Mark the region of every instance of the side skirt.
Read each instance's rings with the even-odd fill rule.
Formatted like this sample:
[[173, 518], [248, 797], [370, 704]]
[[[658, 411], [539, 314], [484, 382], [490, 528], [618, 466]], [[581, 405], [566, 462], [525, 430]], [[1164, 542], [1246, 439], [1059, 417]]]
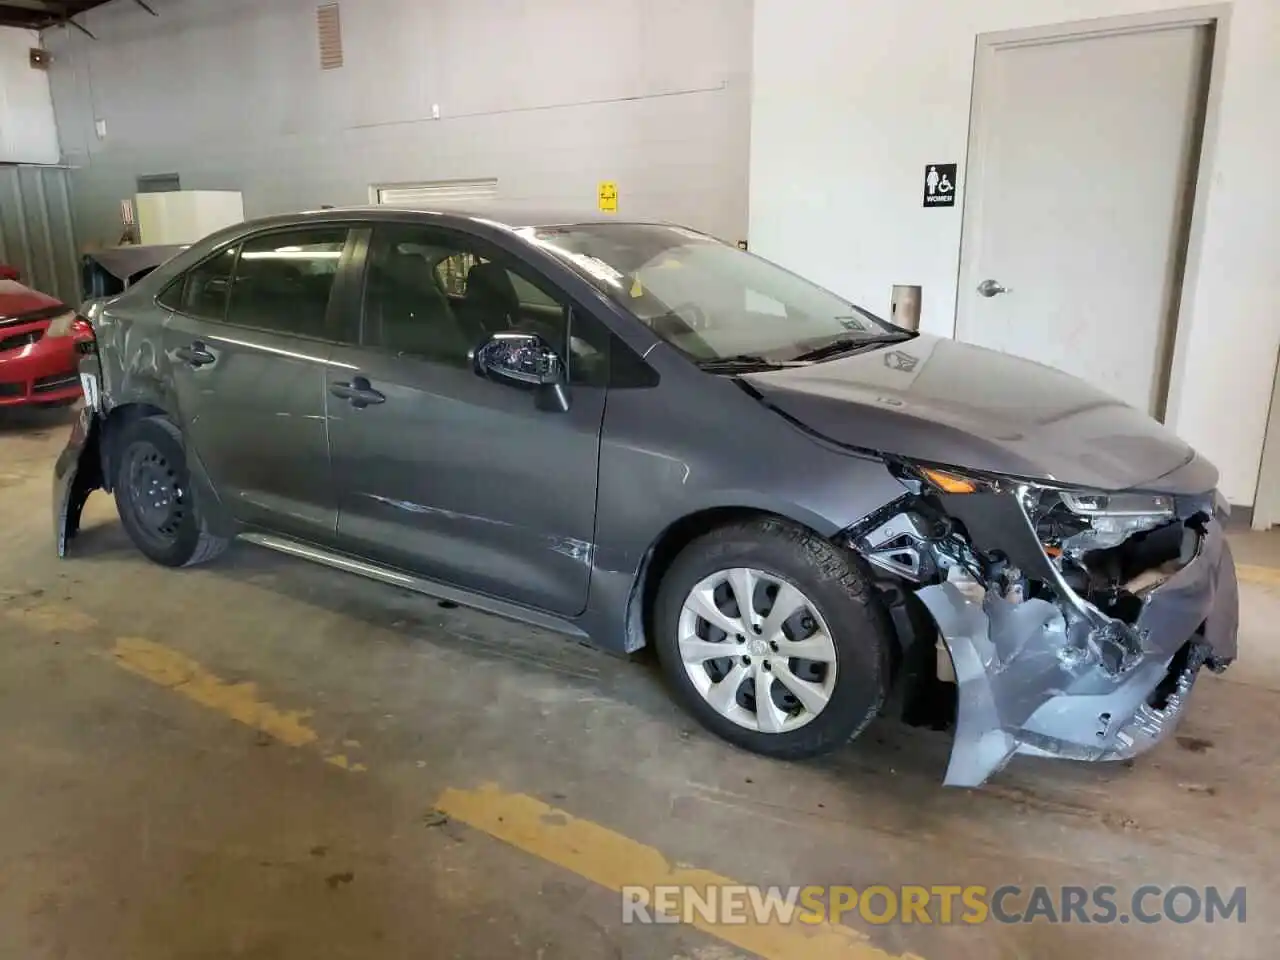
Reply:
[[431, 597], [579, 639], [590, 640], [587, 633], [571, 621], [555, 616], [367, 561], [358, 559], [317, 546], [274, 534], [250, 531], [239, 534], [239, 539], [270, 549]]

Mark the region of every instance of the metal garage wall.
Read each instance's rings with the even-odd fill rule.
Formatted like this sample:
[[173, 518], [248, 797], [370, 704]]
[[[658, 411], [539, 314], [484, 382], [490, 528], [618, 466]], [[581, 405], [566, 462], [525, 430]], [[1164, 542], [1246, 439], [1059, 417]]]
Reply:
[[70, 170], [66, 167], [27, 165], [0, 165], [0, 261], [18, 269], [25, 285], [52, 294], [69, 303], [78, 303], [80, 299], [79, 267], [71, 197]]

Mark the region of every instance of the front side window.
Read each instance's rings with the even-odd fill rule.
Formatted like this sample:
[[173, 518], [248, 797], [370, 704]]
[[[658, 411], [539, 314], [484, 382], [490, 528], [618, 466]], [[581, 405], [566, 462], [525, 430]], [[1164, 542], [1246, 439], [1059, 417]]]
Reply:
[[823, 355], [833, 347], [844, 349], [912, 336], [828, 291], [772, 263], [695, 231], [663, 225], [605, 223], [522, 229], [521, 235], [569, 264], [660, 336], [696, 361], [714, 363], [737, 358], [778, 364]]
[[239, 249], [238, 245], [229, 248], [197, 265], [171, 283], [159, 297], [159, 302], [164, 306], [190, 316], [202, 319], [221, 321], [225, 320], [236, 260]]
[[348, 232], [346, 227], [321, 227], [270, 233], [249, 238], [243, 242], [236, 265], [226, 316], [227, 323], [280, 333], [324, 338], [328, 306]]
[[402, 355], [458, 366], [468, 364], [470, 352], [496, 332], [515, 330], [538, 333], [556, 349], [563, 352], [567, 338], [567, 304], [539, 282], [523, 273], [515, 263], [499, 260], [465, 236], [427, 226], [392, 225], [375, 228], [366, 271], [364, 309], [364, 343]]

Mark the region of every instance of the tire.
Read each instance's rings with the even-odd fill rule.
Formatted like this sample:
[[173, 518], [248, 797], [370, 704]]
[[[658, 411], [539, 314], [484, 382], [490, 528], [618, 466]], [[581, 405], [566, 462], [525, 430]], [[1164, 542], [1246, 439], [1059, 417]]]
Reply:
[[210, 534], [191, 485], [180, 429], [165, 417], [153, 416], [129, 422], [116, 444], [114, 496], [121, 522], [134, 545], [153, 562], [169, 567], [191, 566], [212, 560], [226, 549], [229, 540]]
[[[681, 704], [710, 731], [749, 751], [784, 759], [799, 759], [824, 754], [858, 736], [883, 706], [889, 674], [888, 622], [856, 560], [812, 532], [778, 519], [764, 519], [721, 527], [694, 541], [679, 554], [660, 583], [654, 613], [652, 638], [664, 674]], [[712, 588], [727, 571], [753, 593], [754, 623], [735, 636], [712, 624], [713, 619], [727, 626], [742, 621], [722, 614], [740, 612], [728, 581]], [[800, 595], [799, 613], [788, 619], [779, 636], [768, 614], [795, 605], [795, 592]], [[798, 650], [828, 657], [830, 662], [816, 662], [787, 655]], [[709, 643], [725, 644], [732, 652], [725, 658], [709, 655]], [[705, 601], [693, 602], [694, 589], [717, 606], [707, 617]], [[762, 691], [775, 707], [761, 714], [757, 700]], [[734, 689], [734, 671], [749, 671]], [[786, 641], [804, 642], [804, 647], [785, 648]], [[824, 704], [814, 694], [815, 689], [826, 696]]]

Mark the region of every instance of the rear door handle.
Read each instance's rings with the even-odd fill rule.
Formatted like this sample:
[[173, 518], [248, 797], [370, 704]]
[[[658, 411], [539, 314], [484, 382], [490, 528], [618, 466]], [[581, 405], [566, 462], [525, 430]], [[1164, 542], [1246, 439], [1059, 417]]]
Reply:
[[385, 395], [373, 388], [367, 378], [358, 375], [349, 382], [331, 382], [329, 389], [331, 394], [336, 397], [349, 400], [353, 407], [358, 408], [384, 403], [386, 399]]
[[196, 368], [215, 362], [216, 358], [214, 354], [209, 351], [201, 341], [197, 340], [186, 346], [174, 349], [174, 355], [192, 367]]

